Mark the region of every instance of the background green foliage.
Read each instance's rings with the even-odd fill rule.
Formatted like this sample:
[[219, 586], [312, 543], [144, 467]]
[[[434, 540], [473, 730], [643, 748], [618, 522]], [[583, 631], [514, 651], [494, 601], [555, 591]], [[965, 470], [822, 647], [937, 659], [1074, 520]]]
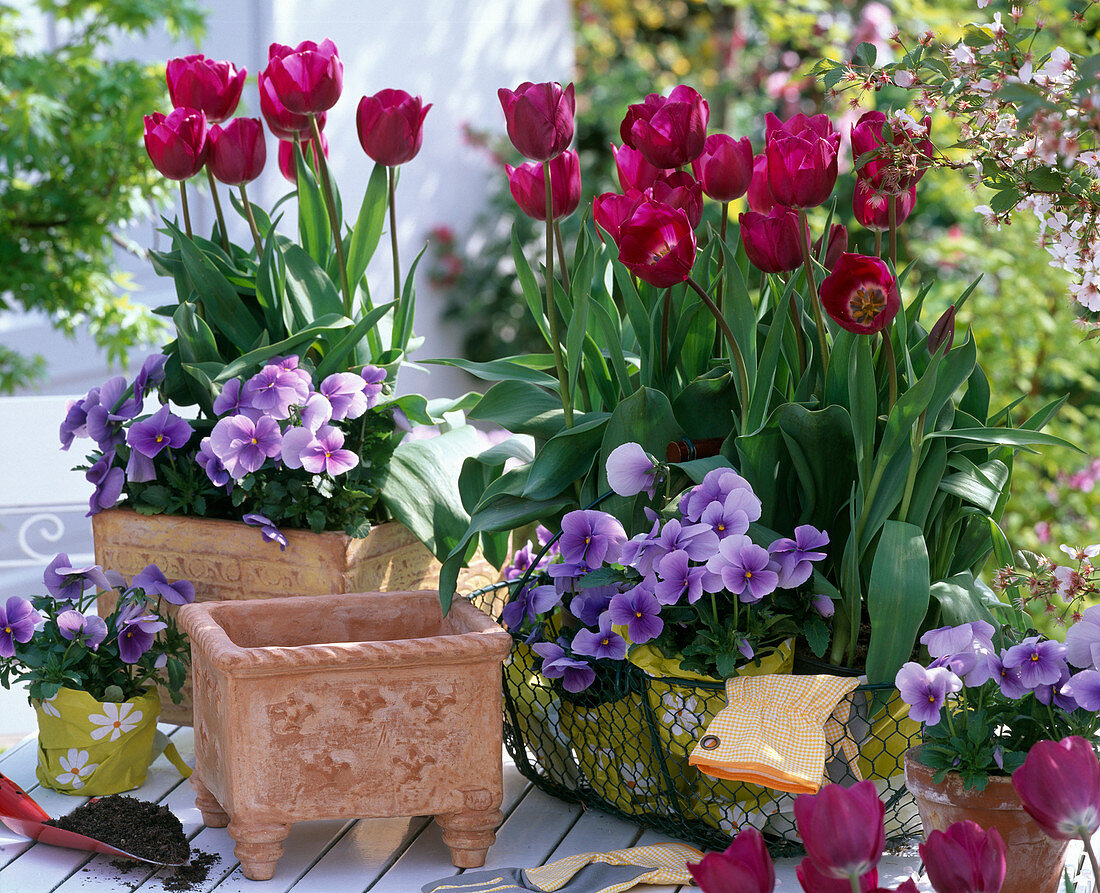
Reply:
[[[198, 0], [37, 0], [34, 7], [53, 18], [59, 44], [53, 49], [42, 49], [15, 7], [0, 3], [0, 270], [0, 311], [17, 309], [45, 311], [55, 327], [69, 334], [85, 324], [113, 362], [123, 360], [129, 347], [154, 340], [160, 326], [144, 307], [129, 300], [127, 278], [116, 270], [115, 248], [140, 252], [120, 234], [127, 223], [151, 215], [155, 205], [166, 199], [169, 185], [148, 162], [142, 139], [142, 115], [168, 104], [163, 66], [112, 57], [113, 44], [163, 26], [171, 35], [198, 39], [203, 19]], [[0, 348], [0, 393], [28, 383], [43, 372], [42, 360]]]

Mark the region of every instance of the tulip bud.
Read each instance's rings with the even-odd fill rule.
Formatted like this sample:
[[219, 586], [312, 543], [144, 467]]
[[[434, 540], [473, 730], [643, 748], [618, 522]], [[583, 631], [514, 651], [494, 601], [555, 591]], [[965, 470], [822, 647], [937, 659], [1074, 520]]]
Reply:
[[[297, 185], [297, 172], [293, 142], [288, 140], [279, 140], [278, 161], [280, 171], [284, 178], [293, 184]], [[313, 140], [300, 142], [306, 163], [315, 172], [317, 168]], [[322, 132], [321, 136], [322, 148], [327, 159], [329, 150], [327, 138]]]
[[844, 252], [839, 259], [833, 272], [822, 281], [819, 290], [822, 305], [831, 318], [845, 330], [858, 334], [871, 334], [881, 331], [892, 322], [900, 307], [900, 297], [896, 280], [886, 263], [879, 258]]
[[702, 185], [703, 192], [709, 197], [717, 201], [727, 202], [739, 198], [747, 192], [753, 178], [754, 164], [751, 141], [746, 137], [736, 141], [726, 134], [714, 134], [706, 138], [703, 152], [692, 164], [694, 174]]
[[667, 98], [654, 94], [648, 95], [643, 103], [630, 106], [620, 128], [620, 134], [625, 144], [639, 151], [648, 162], [658, 168], [673, 169], [694, 161], [704, 150], [709, 112], [709, 105], [696, 90], [685, 85], [679, 85], [673, 89]]
[[[581, 193], [581, 177], [578, 153], [568, 150], [550, 160], [553, 220], [572, 214], [579, 204]], [[543, 162], [529, 162], [515, 168], [505, 164], [511, 193], [523, 212], [528, 216], [538, 220], [546, 220], [545, 180], [543, 173]]]
[[562, 153], [572, 140], [574, 129], [575, 97], [572, 82], [564, 89], [556, 82], [535, 83], [523, 82], [513, 92], [502, 87], [497, 92], [505, 115], [508, 135], [516, 149], [525, 157], [534, 161], [546, 161]]
[[688, 868], [692, 878], [704, 893], [724, 893], [731, 891], [738, 893], [771, 893], [775, 887], [775, 869], [763, 838], [758, 830], [750, 827], [740, 832], [723, 853], [707, 853], [698, 864], [688, 862]]
[[600, 228], [608, 233], [617, 246], [620, 240], [620, 232], [623, 225], [628, 222], [641, 203], [646, 200], [646, 195], [636, 190], [629, 190], [626, 194], [606, 193], [596, 197], [593, 201], [593, 218]]
[[[281, 140], [292, 140], [296, 137], [304, 134], [308, 136], [311, 130], [309, 116], [292, 113], [282, 104], [271, 82], [261, 72], [258, 76], [258, 82], [260, 101], [260, 110], [266, 124], [274, 136]], [[320, 130], [324, 129], [327, 115], [324, 111], [315, 116]]]
[[937, 893], [1000, 893], [1006, 874], [1006, 845], [996, 829], [986, 831], [974, 821], [962, 821], [952, 824], [945, 832], [934, 830], [928, 834], [926, 842], [919, 845], [919, 852], [929, 879]]
[[702, 216], [702, 187], [691, 175], [683, 171], [672, 171], [662, 173], [646, 193], [655, 201], [684, 211], [693, 229], [698, 226]]
[[327, 38], [319, 45], [312, 41], [304, 41], [294, 48], [275, 43], [269, 47], [269, 62], [263, 74], [280, 102], [289, 112], [300, 115], [317, 114], [334, 106], [342, 91], [343, 77], [343, 66], [334, 43]]
[[907, 192], [897, 196], [891, 196], [878, 192], [866, 181], [857, 178], [853, 196], [853, 212], [859, 223], [867, 229], [874, 231], [883, 232], [889, 230], [889, 202], [895, 202], [895, 225], [900, 226], [908, 217], [915, 206], [916, 194], [916, 185], [912, 186]]
[[955, 305], [951, 305], [939, 318], [928, 335], [927, 346], [929, 353], [934, 355], [946, 344], [945, 352], [950, 351], [953, 344], [956, 312]]
[[[908, 114], [891, 120], [881, 111], [869, 111], [863, 114], [851, 130], [851, 142], [854, 161], [857, 165], [857, 176], [877, 191], [895, 195], [904, 194], [923, 177], [933, 153], [933, 147], [929, 137], [931, 119], [927, 116], [919, 126]], [[860, 164], [859, 158], [870, 153], [875, 153]]]
[[[824, 875], [814, 864], [811, 858], [805, 857], [796, 868], [796, 875], [800, 885], [805, 893], [852, 893], [852, 886], [849, 879], [839, 879]], [[860, 890], [864, 893], [871, 893], [878, 888], [878, 873], [876, 868], [860, 877]]]
[[633, 190], [644, 191], [652, 186], [662, 171], [646, 161], [638, 151], [625, 145], [617, 149], [612, 143], [611, 149], [615, 162], [619, 183], [624, 193]]
[[144, 139], [148, 154], [157, 170], [168, 179], [185, 180], [199, 172], [205, 163], [208, 151], [206, 118], [202, 111], [189, 108], [177, 108], [166, 116], [158, 112], [144, 117]]
[[[797, 213], [782, 207], [776, 207], [767, 215], [754, 212], [742, 213], [739, 217], [741, 237], [748, 259], [758, 269], [766, 273], [780, 273], [797, 269], [803, 262], [802, 248], [799, 242], [799, 222]], [[802, 239], [808, 243], [809, 231], [804, 229]]]
[[266, 148], [262, 124], [258, 118], [235, 118], [224, 127], [216, 124], [211, 127], [209, 133], [209, 150], [208, 163], [211, 171], [218, 180], [228, 185], [237, 185], [250, 182], [258, 177], [264, 168], [266, 160]]
[[209, 124], [221, 123], [232, 115], [238, 104], [247, 73], [245, 69], [237, 70], [232, 62], [211, 60], [200, 54], [170, 59], [166, 66], [166, 80], [173, 107], [188, 107], [203, 111]]
[[1091, 836], [1100, 830], [1100, 765], [1090, 742], [1080, 736], [1071, 736], [1058, 741], [1045, 740], [1037, 742], [1029, 751], [1024, 763], [1012, 775], [1013, 786], [1025, 809], [1049, 837], [1065, 840], [1079, 839], [1084, 835]]
[[423, 106], [421, 97], [414, 97], [402, 90], [383, 89], [373, 96], [364, 96], [359, 103], [356, 120], [359, 139], [365, 153], [379, 164], [392, 167], [405, 163], [414, 158], [421, 148], [423, 135], [422, 126], [426, 115], [433, 104]]
[[877, 868], [885, 843], [884, 808], [872, 781], [862, 781], [849, 788], [834, 784], [826, 785], [819, 794], [799, 796], [793, 804], [797, 828], [810, 859], [821, 874], [834, 878], [858, 879]]
[[841, 136], [833, 128], [828, 116], [823, 114], [808, 118], [800, 113], [784, 123], [771, 113], [766, 116], [766, 148], [768, 185], [776, 202], [788, 208], [801, 209], [817, 206], [826, 201], [831, 194], [838, 175], [838, 149]]
[[[830, 230], [828, 242], [824, 259], [824, 265], [827, 270], [832, 271], [841, 255], [847, 251], [848, 237], [846, 227], [842, 224], [833, 224]], [[815, 258], [820, 256], [823, 235], [815, 242], [811, 253]]]
[[777, 205], [768, 185], [767, 178], [767, 164], [766, 155], [762, 154], [754, 157], [753, 164], [753, 172], [749, 187], [746, 195], [750, 210], [757, 213], [766, 215], [770, 213]]
[[619, 260], [635, 275], [660, 289], [687, 281], [695, 260], [697, 245], [694, 232], [684, 211], [647, 200], [641, 203], [630, 219], [621, 226], [619, 238]]

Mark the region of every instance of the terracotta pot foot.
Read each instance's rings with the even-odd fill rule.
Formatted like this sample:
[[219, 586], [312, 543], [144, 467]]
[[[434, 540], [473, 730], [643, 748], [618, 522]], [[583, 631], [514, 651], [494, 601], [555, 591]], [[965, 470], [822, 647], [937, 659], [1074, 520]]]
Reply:
[[283, 843], [291, 829], [291, 824], [243, 822], [231, 821], [228, 825], [228, 833], [236, 843], [234, 852], [246, 877], [251, 880], [268, 880], [273, 877], [277, 864], [284, 852]]
[[436, 821], [443, 830], [442, 839], [450, 850], [453, 866], [460, 868], [478, 868], [484, 865], [488, 849], [495, 841], [495, 832], [503, 820], [503, 813], [498, 809], [436, 816]]
[[229, 824], [230, 818], [215, 797], [200, 779], [196, 772], [190, 777], [190, 782], [195, 792], [195, 803], [202, 815], [204, 825], [211, 828], [224, 828]]

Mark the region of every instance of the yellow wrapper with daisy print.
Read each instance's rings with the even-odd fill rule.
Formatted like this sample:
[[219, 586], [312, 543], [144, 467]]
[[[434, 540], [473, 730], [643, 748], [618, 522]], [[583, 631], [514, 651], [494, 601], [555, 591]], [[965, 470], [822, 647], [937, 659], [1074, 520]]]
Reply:
[[80, 796], [100, 796], [132, 790], [144, 784], [149, 764], [155, 756], [154, 747], [161, 704], [158, 693], [151, 691], [123, 702], [100, 702], [86, 692], [63, 688], [53, 698], [32, 702], [38, 716], [39, 738], [37, 776], [40, 783], [58, 792]]

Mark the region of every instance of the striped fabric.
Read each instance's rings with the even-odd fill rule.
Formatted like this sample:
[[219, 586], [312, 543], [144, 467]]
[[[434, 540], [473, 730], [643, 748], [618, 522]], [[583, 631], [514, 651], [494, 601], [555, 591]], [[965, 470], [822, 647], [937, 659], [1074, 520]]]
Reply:
[[621, 882], [591, 893], [619, 893], [641, 883], [656, 884], [691, 884], [691, 878], [687, 868], [688, 861], [699, 863], [704, 853], [686, 844], [664, 843], [607, 852], [581, 854], [562, 859], [538, 868], [526, 869], [524, 873], [528, 883], [550, 893], [559, 890], [585, 866], [596, 863], [648, 867], [653, 870], [630, 880]]

